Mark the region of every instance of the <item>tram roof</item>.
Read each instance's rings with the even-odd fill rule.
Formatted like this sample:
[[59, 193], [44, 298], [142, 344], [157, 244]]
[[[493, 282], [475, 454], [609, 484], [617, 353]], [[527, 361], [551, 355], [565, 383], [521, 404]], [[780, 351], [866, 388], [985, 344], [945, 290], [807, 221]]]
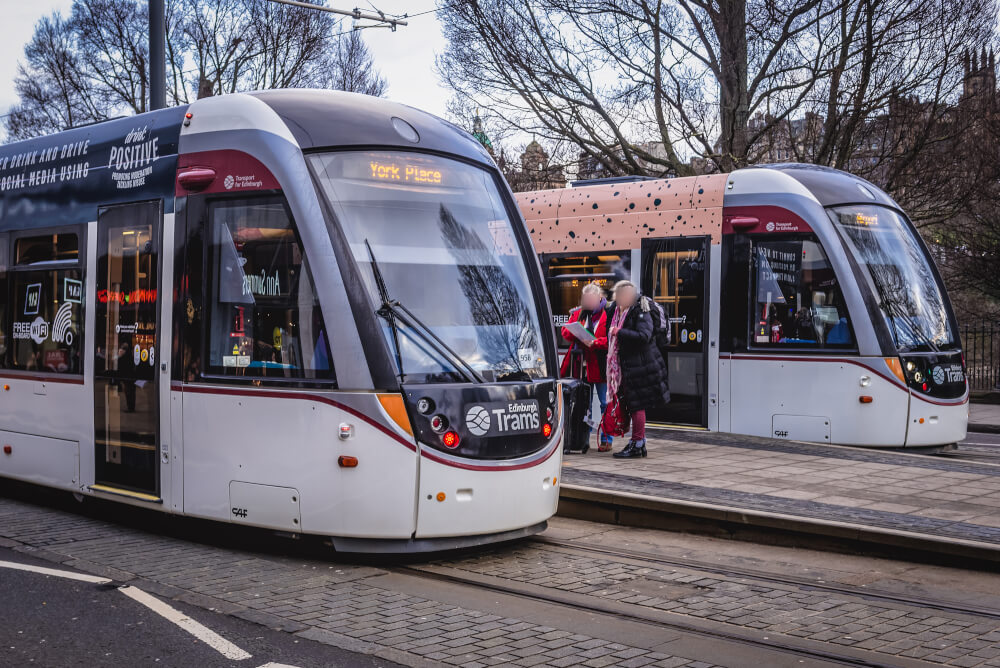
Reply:
[[[0, 230], [53, 227], [97, 220], [97, 207], [132, 201], [163, 199], [165, 212], [172, 212], [179, 140], [185, 113], [190, 111], [198, 118], [199, 101], [194, 103], [69, 129], [63, 132], [0, 146]], [[269, 107], [286, 126], [301, 149], [340, 148], [406, 148], [454, 155], [485, 165], [493, 165], [490, 156], [473, 137], [456, 126], [413, 107], [365, 95], [327, 90], [289, 89], [249, 93]], [[212, 98], [232, 107], [235, 118], [247, 103], [246, 94]], [[415, 141], [407, 137], [407, 125], [418, 134]]]
[[564, 188], [515, 194], [530, 231], [536, 250], [541, 253], [622, 249], [636, 247], [636, 239], [657, 236], [711, 236], [713, 244], [721, 241], [722, 209], [727, 174], [711, 174], [702, 176], [591, 185], [577, 188]]
[[[250, 93], [265, 103], [283, 120], [302, 149], [356, 147], [399, 147], [453, 154], [487, 165], [493, 165], [492, 160], [481, 144], [468, 133], [454, 125], [435, 116], [410, 106], [376, 97], [349, 92], [308, 89], [280, 89]], [[399, 118], [408, 124], [418, 133], [418, 141], [409, 141], [396, 129], [393, 120]]]
[[763, 164], [759, 167], [781, 172], [801, 183], [824, 207], [853, 203], [876, 204], [897, 208], [901, 207], [880, 188], [866, 180], [844, 171], [821, 165], [798, 163]]

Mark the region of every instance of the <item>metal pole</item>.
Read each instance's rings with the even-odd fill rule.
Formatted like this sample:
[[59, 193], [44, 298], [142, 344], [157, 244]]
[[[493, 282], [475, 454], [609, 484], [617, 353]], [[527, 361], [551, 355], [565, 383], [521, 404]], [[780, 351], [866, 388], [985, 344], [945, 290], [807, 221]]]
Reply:
[[293, 6], [343, 15], [352, 17], [356, 20], [371, 20], [387, 24], [394, 30], [396, 26], [405, 26], [409, 24], [406, 21], [389, 17], [381, 12], [375, 14], [363, 12], [356, 8], [352, 10], [342, 10], [295, 0], [268, 0], [271, 2]]
[[166, 79], [165, 56], [165, 0], [149, 0], [149, 110], [163, 109], [166, 105]]

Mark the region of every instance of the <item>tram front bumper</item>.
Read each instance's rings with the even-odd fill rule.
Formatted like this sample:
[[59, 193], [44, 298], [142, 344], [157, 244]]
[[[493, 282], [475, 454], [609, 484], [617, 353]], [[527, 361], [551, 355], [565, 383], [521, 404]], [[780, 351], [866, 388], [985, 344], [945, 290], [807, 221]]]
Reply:
[[559, 497], [559, 480], [562, 457], [561, 442], [557, 441], [548, 456], [527, 465], [511, 464], [475, 469], [476, 460], [468, 460], [464, 467], [426, 457], [421, 457], [416, 530], [416, 539], [493, 534], [523, 529], [543, 523], [555, 514]]

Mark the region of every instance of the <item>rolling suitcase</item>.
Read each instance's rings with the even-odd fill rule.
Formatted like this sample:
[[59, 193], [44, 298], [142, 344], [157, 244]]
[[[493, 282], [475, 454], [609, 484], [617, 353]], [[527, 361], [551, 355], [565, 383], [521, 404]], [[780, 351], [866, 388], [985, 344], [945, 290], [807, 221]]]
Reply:
[[[579, 378], [574, 378], [565, 386], [567, 400], [565, 409], [567, 422], [565, 426], [564, 454], [576, 453], [585, 454], [589, 449], [590, 426], [587, 422], [587, 415], [592, 402], [592, 386], [583, 380], [583, 368], [582, 351], [572, 351], [570, 355], [581, 355]], [[571, 363], [570, 370], [574, 369], [576, 365]]]

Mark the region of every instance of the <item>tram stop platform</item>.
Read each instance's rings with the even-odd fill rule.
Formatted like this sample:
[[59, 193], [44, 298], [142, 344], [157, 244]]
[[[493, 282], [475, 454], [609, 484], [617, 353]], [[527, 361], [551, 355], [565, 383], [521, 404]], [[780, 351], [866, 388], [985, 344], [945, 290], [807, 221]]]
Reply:
[[781, 441], [701, 431], [648, 429], [648, 458], [619, 460], [592, 447], [586, 455], [564, 455], [559, 515], [634, 526], [715, 534], [756, 541], [777, 542], [924, 558], [974, 560], [992, 569], [1000, 563], [1000, 437], [974, 433], [956, 450], [934, 454]]

